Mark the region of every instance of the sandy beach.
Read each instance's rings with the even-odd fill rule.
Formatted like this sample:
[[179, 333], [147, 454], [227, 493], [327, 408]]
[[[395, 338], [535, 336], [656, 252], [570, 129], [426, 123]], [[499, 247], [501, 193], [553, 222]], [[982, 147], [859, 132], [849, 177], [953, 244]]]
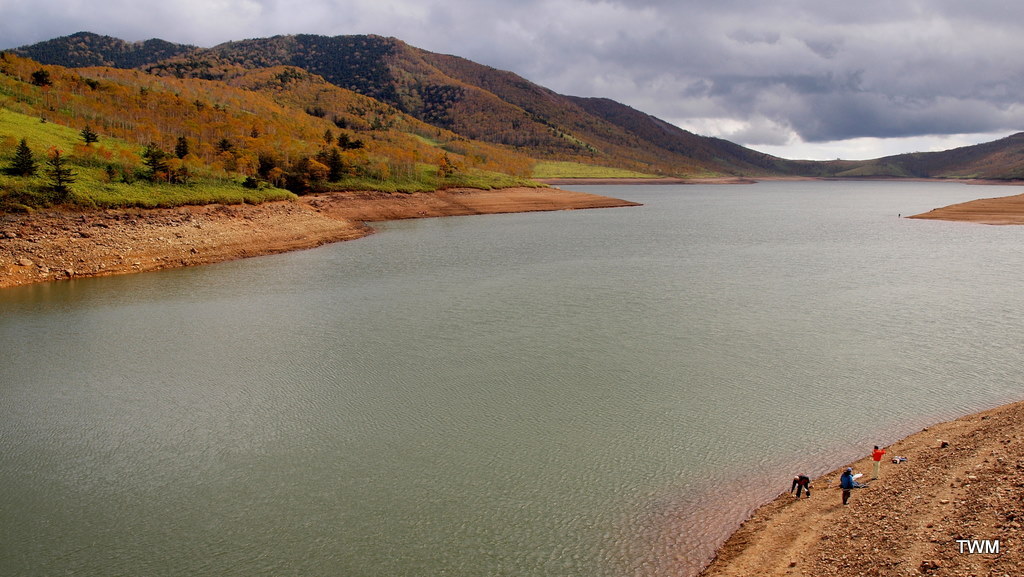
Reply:
[[637, 204], [604, 196], [546, 188], [514, 188], [490, 191], [461, 189], [411, 194], [392, 194], [372, 192], [339, 192], [305, 196], [293, 201], [264, 203], [260, 205], [216, 205], [159, 209], [134, 209], [73, 212], [59, 211], [0, 215], [0, 288], [76, 278], [130, 273], [204, 264], [315, 247], [328, 243], [358, 238], [374, 232], [365, 222], [430, 217], [633, 206]]

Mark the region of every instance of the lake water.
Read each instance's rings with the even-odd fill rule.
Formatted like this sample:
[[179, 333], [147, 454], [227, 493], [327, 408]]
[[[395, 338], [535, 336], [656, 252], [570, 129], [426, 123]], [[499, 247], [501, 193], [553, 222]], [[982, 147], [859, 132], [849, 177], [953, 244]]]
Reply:
[[646, 204], [637, 208], [432, 219], [386, 223], [372, 237], [295, 253], [180, 270], [0, 290], [0, 575], [261, 576], [663, 576], [693, 573], [754, 506], [786, 489], [795, 472], [818, 475], [929, 424], [1024, 397], [1024, 306], [1024, 229], [896, 218], [973, 198], [1018, 194], [1021, 188], [926, 183], [800, 182], [731, 186], [577, 187]]

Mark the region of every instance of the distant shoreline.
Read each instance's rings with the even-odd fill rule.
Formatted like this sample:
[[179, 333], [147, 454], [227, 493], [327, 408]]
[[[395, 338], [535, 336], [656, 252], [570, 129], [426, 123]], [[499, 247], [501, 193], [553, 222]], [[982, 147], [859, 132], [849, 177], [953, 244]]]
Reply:
[[[644, 179], [640, 178], [583, 178], [537, 179], [543, 183], [554, 186], [569, 185], [668, 185], [695, 184], [754, 184], [758, 182], [799, 181], [815, 180], [826, 181], [863, 181], [956, 183], [978, 185], [1024, 186], [1024, 181], [1008, 181], [977, 179], [905, 178], [886, 177], [866, 178], [793, 177], [724, 177], [695, 179], [661, 178]], [[905, 217], [926, 220], [939, 220], [998, 225], [1024, 225], [1024, 194], [1003, 197], [980, 199], [934, 209], [928, 212]]]
[[[75, 278], [122, 274], [198, 265], [315, 247], [323, 244], [358, 238], [374, 232], [365, 222], [446, 216], [634, 206], [638, 204], [610, 197], [558, 189], [521, 187], [495, 190], [452, 189], [428, 193], [337, 192], [306, 196], [294, 201], [271, 202], [258, 205], [213, 205], [158, 209], [131, 209], [84, 211], [42, 211], [31, 214], [0, 214], [0, 288]], [[1024, 224], [1024, 194], [1000, 198], [982, 199], [940, 208], [906, 218], [957, 221], [992, 224]], [[546, 184], [568, 183], [578, 185], [747, 184], [763, 181], [819, 179], [743, 178], [691, 179], [600, 179], [544, 179]], [[1009, 184], [990, 181], [962, 181], [979, 184]]]
[[533, 180], [552, 186], [595, 185], [674, 185], [697, 184], [756, 184], [757, 179], [742, 177], [687, 178], [605, 178], [542, 178]]
[[957, 183], [980, 185], [1024, 186], [1024, 180], [962, 179], [918, 177], [893, 177], [889, 176], [869, 177], [859, 177], [769, 176], [757, 176], [747, 177], [729, 176], [723, 177], [689, 178], [662, 177], [642, 178], [631, 177], [625, 178], [600, 177], [596, 178], [539, 178], [534, 180], [551, 186], [576, 185], [672, 185], [699, 184], [754, 184], [758, 182], [811, 181], [838, 181], [842, 182], [863, 181]]
[[199, 265], [316, 247], [324, 244], [363, 237], [374, 232], [365, 222], [428, 217], [638, 206], [638, 203], [597, 195], [546, 188], [519, 188], [492, 190], [455, 189], [426, 193], [336, 192], [305, 196], [296, 200], [256, 204], [188, 206], [168, 209], [130, 209], [83, 211], [41, 211], [31, 214], [0, 214], [0, 288], [78, 278], [132, 273]]

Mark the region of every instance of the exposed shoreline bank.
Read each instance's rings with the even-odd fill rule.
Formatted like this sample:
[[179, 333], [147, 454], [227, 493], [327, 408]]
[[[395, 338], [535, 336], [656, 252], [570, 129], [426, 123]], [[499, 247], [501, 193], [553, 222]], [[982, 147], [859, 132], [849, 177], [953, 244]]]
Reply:
[[604, 196], [553, 189], [523, 188], [492, 190], [453, 189], [430, 193], [396, 194], [369, 192], [338, 192], [306, 196], [294, 201], [271, 202], [258, 205], [222, 205], [190, 206], [167, 209], [132, 209], [71, 212], [61, 211], [0, 215], [0, 288], [75, 278], [113, 275], [198, 265], [317, 247], [324, 244], [363, 237], [374, 232], [365, 222], [431, 217], [636, 206], [636, 203]]
[[995, 225], [1019, 225], [1024, 224], [1024, 194], [1003, 197], [979, 199], [934, 209], [928, 212], [907, 217], [913, 219], [953, 221]]
[[[674, 185], [697, 184], [754, 184], [759, 180], [769, 180], [767, 179], [757, 179], [742, 177], [679, 178], [666, 177], [661, 178], [542, 178], [534, 180], [551, 186], [578, 185]], [[799, 180], [795, 178], [790, 180]]]
[[[843, 506], [837, 480], [845, 465], [813, 481], [813, 498], [797, 500], [787, 492], [759, 508], [720, 548], [713, 562], [701, 573], [701, 577], [779, 576], [802, 575], [827, 576], [935, 574], [940, 575], [1014, 575], [1024, 563], [1024, 549], [1020, 541], [1024, 512], [1024, 436], [1024, 402], [1016, 402], [925, 428], [888, 447], [880, 478], [853, 492], [849, 506]], [[998, 555], [963, 552], [961, 540], [991, 545], [996, 539], [1001, 543]], [[865, 474], [861, 481], [871, 477], [872, 463], [868, 456], [848, 465]], [[782, 474], [776, 481], [783, 491], [788, 488], [790, 478]], [[893, 456], [907, 457], [906, 463], [892, 464]]]

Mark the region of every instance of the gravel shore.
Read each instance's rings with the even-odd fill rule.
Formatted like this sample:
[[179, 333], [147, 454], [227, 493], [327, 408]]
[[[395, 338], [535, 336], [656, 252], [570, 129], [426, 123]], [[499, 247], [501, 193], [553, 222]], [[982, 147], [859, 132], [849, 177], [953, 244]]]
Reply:
[[[758, 509], [722, 547], [702, 577], [777, 576], [896, 576], [919, 575], [952, 576], [1016, 576], [1024, 572], [1024, 544], [1021, 529], [1024, 518], [1024, 403], [1015, 403], [933, 426], [888, 447], [880, 478], [853, 492], [848, 506], [842, 506], [838, 479], [845, 466], [812, 481], [813, 497], [797, 500], [788, 492]], [[872, 461], [867, 457], [849, 465], [869, 479], [872, 473]], [[891, 460], [896, 455], [907, 459], [896, 465]]]

